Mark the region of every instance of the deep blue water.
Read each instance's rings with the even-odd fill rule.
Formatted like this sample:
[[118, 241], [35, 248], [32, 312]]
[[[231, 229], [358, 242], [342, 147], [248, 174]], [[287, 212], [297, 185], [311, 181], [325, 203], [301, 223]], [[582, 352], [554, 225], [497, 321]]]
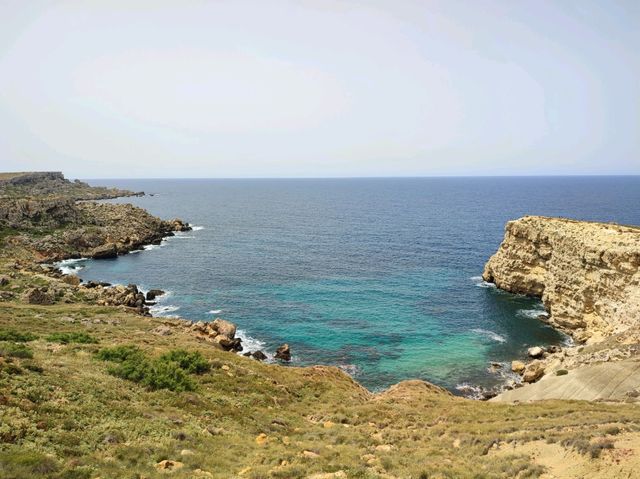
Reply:
[[179, 217], [201, 228], [164, 242], [161, 247], [111, 260], [86, 261], [79, 273], [82, 278], [140, 285], [172, 291], [161, 303], [165, 313], [196, 320], [219, 316], [238, 324], [251, 349], [258, 347], [270, 352], [285, 341], [292, 346], [295, 364], [329, 364], [342, 366], [368, 387], [376, 390], [406, 378], [422, 378], [454, 389], [463, 382], [491, 387], [503, 379], [487, 371], [489, 361], [506, 362], [523, 355], [528, 345], [561, 343], [565, 338], [535, 318], [540, 302], [487, 287], [479, 279], [484, 264], [501, 242], [505, 222], [530, 213], [640, 225], [640, 177], [540, 177], [526, 178], [323, 179], [269, 180], [99, 180], [90, 183], [140, 190], [156, 195], [115, 201], [134, 203], [163, 218]]

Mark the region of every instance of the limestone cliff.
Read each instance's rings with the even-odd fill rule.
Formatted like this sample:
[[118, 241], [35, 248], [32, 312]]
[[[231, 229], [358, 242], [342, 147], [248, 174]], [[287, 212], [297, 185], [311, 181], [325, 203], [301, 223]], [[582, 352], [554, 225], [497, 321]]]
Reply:
[[511, 292], [540, 297], [550, 315], [548, 320], [553, 325], [568, 332], [577, 340], [594, 342], [640, 323], [640, 228], [613, 224], [596, 223], [549, 217], [527, 216], [506, 224], [504, 239], [498, 250], [486, 264], [483, 275], [484, 280], [495, 283], [498, 288]]

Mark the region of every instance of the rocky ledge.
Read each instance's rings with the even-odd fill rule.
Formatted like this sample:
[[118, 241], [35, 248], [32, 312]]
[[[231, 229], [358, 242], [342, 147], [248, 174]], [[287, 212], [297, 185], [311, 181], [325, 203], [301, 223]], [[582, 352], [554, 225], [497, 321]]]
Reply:
[[548, 320], [550, 324], [566, 332], [579, 342], [598, 342], [603, 338], [619, 333], [640, 322], [640, 228], [613, 224], [595, 223], [548, 217], [528, 216], [507, 223], [504, 239], [497, 252], [486, 264], [483, 275], [485, 281], [495, 283], [497, 287], [507, 291], [541, 298], [549, 314]]
[[540, 319], [569, 334], [581, 345], [565, 348], [530, 348], [528, 354], [532, 361], [527, 364], [515, 360], [511, 370], [522, 375], [523, 382], [535, 384], [501, 394], [495, 399], [508, 401], [558, 398], [575, 399], [625, 400], [637, 396], [640, 384], [634, 364], [640, 353], [640, 228], [620, 225], [578, 221], [560, 218], [528, 216], [506, 224], [504, 241], [485, 266], [483, 279], [506, 291], [540, 298], [548, 313]]

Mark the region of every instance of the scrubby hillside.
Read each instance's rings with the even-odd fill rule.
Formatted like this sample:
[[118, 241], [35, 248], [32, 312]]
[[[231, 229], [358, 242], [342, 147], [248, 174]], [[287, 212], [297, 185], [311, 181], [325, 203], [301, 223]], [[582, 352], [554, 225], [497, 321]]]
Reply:
[[[117, 310], [78, 303], [44, 306], [4, 303], [0, 309], [0, 460], [2, 478], [65, 477], [160, 477], [164, 469], [172, 471], [172, 477], [263, 478], [341, 477], [454, 478], [538, 477], [545, 469], [530, 453], [547, 444], [596, 477], [634, 477], [604, 474], [607, 470], [634, 473], [635, 452], [617, 449], [616, 443], [637, 444], [640, 426], [640, 409], [635, 405], [556, 401], [517, 405], [495, 404], [462, 399], [421, 381], [404, 382], [379, 395], [371, 394], [335, 367], [298, 368], [269, 365], [212, 347], [164, 318], [146, 318]], [[205, 363], [198, 372], [178, 373], [166, 354], [176, 350], [200, 353]], [[146, 365], [123, 370], [116, 360], [119, 345], [140, 348], [136, 361]], [[157, 334], [159, 324], [171, 329], [170, 334]]]

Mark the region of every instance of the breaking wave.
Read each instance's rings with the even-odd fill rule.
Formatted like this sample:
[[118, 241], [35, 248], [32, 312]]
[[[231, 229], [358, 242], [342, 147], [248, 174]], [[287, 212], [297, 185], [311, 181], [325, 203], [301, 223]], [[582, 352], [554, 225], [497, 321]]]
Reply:
[[78, 271], [84, 268], [83, 264], [86, 260], [81, 258], [79, 259], [70, 259], [61, 261], [56, 264], [56, 266], [63, 274], [72, 275], [77, 275]]
[[496, 288], [496, 286], [494, 283], [490, 283], [483, 280], [482, 276], [475, 276], [470, 278], [475, 284], [476, 287], [487, 288]]
[[499, 334], [492, 331], [479, 328], [477, 328], [470, 330], [473, 332], [497, 342], [501, 343], [505, 343], [507, 340], [505, 337]]
[[546, 310], [541, 307], [540, 308], [526, 309], [521, 309], [516, 312], [516, 316], [526, 318], [536, 319], [540, 316], [548, 317], [549, 315]]

